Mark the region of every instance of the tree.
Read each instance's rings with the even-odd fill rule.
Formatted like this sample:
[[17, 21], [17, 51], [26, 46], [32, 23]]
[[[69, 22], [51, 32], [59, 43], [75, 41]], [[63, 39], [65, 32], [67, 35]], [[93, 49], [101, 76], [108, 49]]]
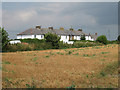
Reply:
[[105, 35], [103, 35], [99, 36], [96, 40], [98, 42], [102, 43], [106, 45], [107, 43], [107, 39]]
[[7, 50], [7, 46], [9, 41], [8, 34], [4, 29], [5, 28], [1, 28], [0, 26], [0, 33], [1, 39], [0, 37], [1, 42], [0, 40], [0, 46], [2, 46], [2, 50], [0, 51], [6, 51]]
[[60, 36], [59, 38], [56, 34], [48, 33], [46, 35], [45, 33], [45, 38], [46, 42], [51, 42], [54, 49], [58, 49], [59, 48]]
[[117, 39], [119, 42], [120, 40], [120, 34]]
[[85, 35], [83, 35], [82, 37], [81, 35], [81, 40], [86, 40]]

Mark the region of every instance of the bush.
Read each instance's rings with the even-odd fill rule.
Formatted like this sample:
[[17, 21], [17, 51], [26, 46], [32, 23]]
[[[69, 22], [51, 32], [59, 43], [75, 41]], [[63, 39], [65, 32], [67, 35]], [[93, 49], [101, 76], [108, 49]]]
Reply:
[[118, 44], [118, 41], [107, 41], [108, 44]]
[[46, 42], [51, 42], [53, 47], [53, 49], [58, 49], [59, 47], [60, 37], [58, 35], [50, 33], [46, 33], [48, 34], [45, 34], [45, 38]]
[[32, 43], [37, 44], [45, 42], [45, 39], [40, 40], [36, 38], [34, 39], [20, 39], [21, 42], [23, 42], [31, 44]]
[[63, 41], [60, 41], [59, 44], [59, 49], [61, 49], [72, 48], [72, 45], [71, 44], [63, 43]]
[[30, 44], [32, 45], [26, 44], [8, 44], [7, 47], [8, 47], [7, 51], [11, 52], [20, 51], [29, 51], [34, 50], [34, 45]]
[[82, 37], [81, 35], [81, 40], [86, 40], [85, 35], [83, 35]]
[[106, 45], [107, 43], [107, 39], [105, 35], [103, 35], [99, 36], [96, 40], [97, 42], [102, 43]]

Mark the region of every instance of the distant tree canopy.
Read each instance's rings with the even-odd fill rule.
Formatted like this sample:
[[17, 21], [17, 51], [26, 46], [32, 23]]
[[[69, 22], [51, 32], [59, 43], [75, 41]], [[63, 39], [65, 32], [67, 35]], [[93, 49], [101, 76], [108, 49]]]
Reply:
[[99, 36], [96, 40], [98, 42], [102, 43], [106, 45], [107, 43], [107, 39], [105, 35], [103, 35]]
[[60, 38], [58, 35], [50, 33], [46, 33], [48, 34], [45, 34], [45, 38], [46, 42], [51, 42], [53, 47], [53, 48], [58, 49], [59, 48], [59, 44]]
[[82, 37], [81, 35], [81, 40], [86, 40], [85, 35], [83, 35]]
[[0, 42], [0, 46], [2, 46], [2, 50], [0, 51], [6, 51], [7, 50], [7, 46], [9, 41], [8, 34], [4, 29], [5, 28], [1, 28], [0, 26], [0, 37], [1, 35]]

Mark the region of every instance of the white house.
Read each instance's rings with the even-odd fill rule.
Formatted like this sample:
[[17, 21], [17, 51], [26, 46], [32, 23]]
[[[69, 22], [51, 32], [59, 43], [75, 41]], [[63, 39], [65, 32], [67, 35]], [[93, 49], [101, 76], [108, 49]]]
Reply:
[[69, 30], [65, 30], [65, 29], [61, 27], [60, 29], [54, 29], [53, 27], [45, 28], [41, 28], [41, 26], [36, 26], [36, 28], [31, 28], [27, 30], [25, 30], [25, 31], [18, 34], [17, 35], [17, 39], [25, 39], [29, 38], [34, 39], [35, 38], [40, 39], [44, 39], [44, 35], [49, 32], [52, 33], [56, 34], [61, 37], [60, 41], [64, 41], [62, 42], [71, 44], [74, 42], [70, 40], [81, 40], [81, 36], [85, 35], [86, 40], [91, 40], [92, 41], [96, 40], [97, 36], [97, 33], [95, 33], [95, 35], [88, 34], [90, 35], [88, 35], [82, 32], [84, 31], [80, 30], [73, 30], [71, 27]]
[[8, 43], [13, 44], [21, 43], [21, 41], [19, 40], [13, 40]]

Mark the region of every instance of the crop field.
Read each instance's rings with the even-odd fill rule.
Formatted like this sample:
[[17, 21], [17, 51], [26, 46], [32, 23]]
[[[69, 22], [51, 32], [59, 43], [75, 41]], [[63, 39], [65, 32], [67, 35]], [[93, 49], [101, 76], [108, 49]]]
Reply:
[[116, 44], [108, 44], [110, 45], [102, 46], [89, 47], [81, 48], [61, 49], [56, 49], [36, 51], [30, 51], [16, 52], [2, 53], [2, 67], [0, 68], [2, 71], [2, 87], [5, 88], [114, 88], [118, 87], [118, 45]]

